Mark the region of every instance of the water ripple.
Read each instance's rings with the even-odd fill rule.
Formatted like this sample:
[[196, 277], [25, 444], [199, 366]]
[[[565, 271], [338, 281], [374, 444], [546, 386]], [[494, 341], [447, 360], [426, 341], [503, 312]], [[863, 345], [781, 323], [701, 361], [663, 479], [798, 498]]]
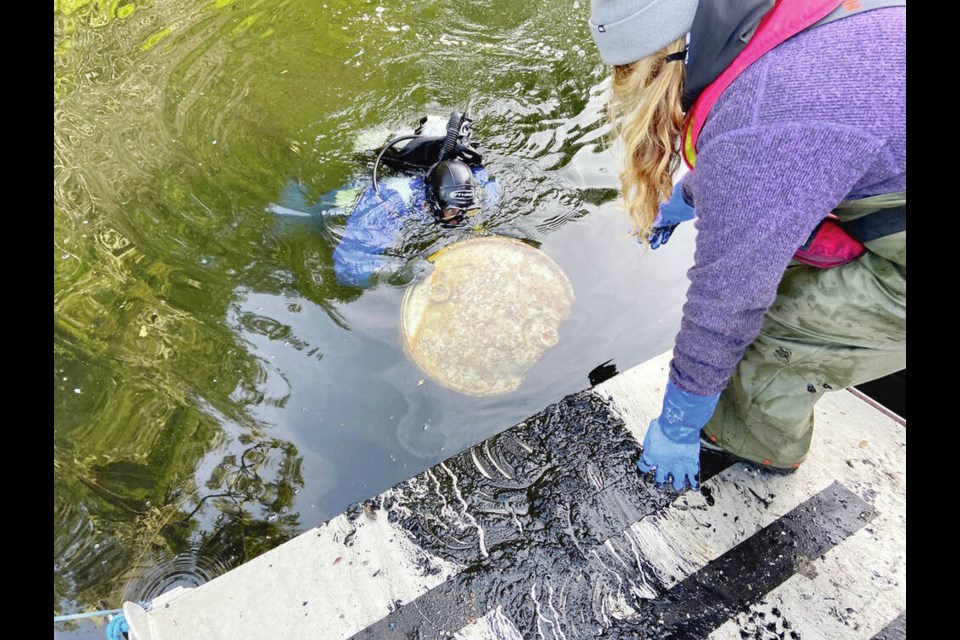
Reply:
[[[358, 133], [411, 125], [423, 113], [445, 115], [472, 99], [477, 137], [487, 149], [491, 172], [503, 185], [501, 205], [460, 236], [440, 234], [431, 224], [411, 231], [394, 258], [427, 252], [470, 234], [496, 232], [538, 243], [587, 211], [571, 176], [592, 185], [591, 155], [603, 130], [589, 88], [596, 81], [597, 60], [583, 54], [585, 2], [519, 3], [507, 0], [477, 3], [250, 0], [171, 0], [164, 2], [54, 0], [55, 525], [55, 600], [110, 609], [124, 596], [139, 601], [180, 585], [197, 586], [308, 525], [342, 501], [352, 467], [364, 467], [363, 492], [403, 471], [355, 463], [404, 448], [421, 463], [466, 439], [435, 419], [427, 385], [396, 395], [409, 404], [394, 430], [328, 429], [327, 424], [380, 424], [383, 405], [399, 401], [367, 391], [405, 386], [411, 373], [396, 346], [395, 293], [388, 286], [369, 294], [337, 285], [331, 266], [336, 224], [327, 235], [308, 225], [281, 235], [263, 210], [294, 179], [315, 199], [355, 178], [368, 179], [370, 158], [353, 145]], [[293, 487], [300, 485], [296, 445], [306, 449], [336, 492], [311, 485], [305, 505], [326, 504], [297, 522]], [[240, 471], [270, 428], [297, 442], [276, 441], [275, 461]], [[499, 484], [510, 485], [514, 471], [505, 455], [485, 450], [476, 457]], [[454, 522], [462, 542], [480, 534], [457, 509]], [[224, 450], [225, 440], [250, 448], [251, 453]], [[186, 544], [207, 543], [181, 554]]]
[[154, 561], [145, 575], [130, 582], [125, 588], [124, 600], [135, 602], [148, 602], [154, 598], [177, 587], [192, 588], [200, 586], [225, 573], [232, 568], [231, 564], [218, 558], [205, 555], [197, 551], [189, 551], [167, 559]]

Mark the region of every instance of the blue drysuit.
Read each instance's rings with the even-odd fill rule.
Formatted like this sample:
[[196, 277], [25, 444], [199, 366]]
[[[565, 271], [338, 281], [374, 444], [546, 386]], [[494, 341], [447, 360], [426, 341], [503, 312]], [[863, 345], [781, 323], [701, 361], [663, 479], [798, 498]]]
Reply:
[[[386, 252], [401, 241], [403, 227], [411, 221], [421, 224], [436, 224], [426, 199], [424, 175], [408, 176], [379, 181], [379, 196], [371, 185], [363, 191], [349, 216], [341, 238], [333, 253], [334, 270], [338, 282], [343, 286], [365, 287], [370, 285], [372, 276], [379, 271], [386, 270], [391, 261]], [[500, 187], [482, 167], [473, 167], [472, 172], [477, 185], [482, 191], [481, 205], [485, 208], [495, 205], [499, 201]]]

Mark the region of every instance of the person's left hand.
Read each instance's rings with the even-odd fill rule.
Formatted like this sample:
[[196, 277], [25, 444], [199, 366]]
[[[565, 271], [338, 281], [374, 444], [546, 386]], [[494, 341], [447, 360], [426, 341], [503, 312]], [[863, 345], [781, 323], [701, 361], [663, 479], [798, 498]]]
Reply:
[[678, 182], [675, 186], [670, 199], [659, 206], [658, 214], [654, 221], [648, 240], [651, 249], [656, 249], [667, 242], [678, 225], [681, 223], [695, 218], [695, 209], [686, 200], [683, 195], [682, 183]]

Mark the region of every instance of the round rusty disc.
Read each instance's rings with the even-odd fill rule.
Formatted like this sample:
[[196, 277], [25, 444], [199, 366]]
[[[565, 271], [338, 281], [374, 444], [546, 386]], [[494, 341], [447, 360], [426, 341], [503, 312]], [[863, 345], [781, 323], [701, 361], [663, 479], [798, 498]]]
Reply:
[[432, 379], [443, 386], [468, 395], [487, 396], [511, 392], [521, 385], [530, 367], [538, 361], [546, 350], [556, 345], [560, 338], [560, 325], [568, 317], [575, 298], [572, 286], [566, 275], [552, 259], [540, 250], [513, 238], [491, 236], [470, 239], [453, 244], [430, 258], [436, 268], [426, 279], [406, 290], [401, 309], [401, 331], [405, 349], [411, 359]]

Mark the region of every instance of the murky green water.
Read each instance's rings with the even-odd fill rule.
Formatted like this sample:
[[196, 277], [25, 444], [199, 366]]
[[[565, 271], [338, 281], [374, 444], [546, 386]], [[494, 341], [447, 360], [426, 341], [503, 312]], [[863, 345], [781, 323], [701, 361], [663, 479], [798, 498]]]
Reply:
[[[681, 228], [667, 247], [645, 255], [627, 235], [627, 217], [610, 202], [617, 166], [598, 146], [602, 133], [598, 88], [605, 74], [586, 31], [587, 1], [356, 2], [308, 0], [167, 0], [55, 0], [54, 409], [54, 615], [119, 607], [124, 599], [146, 600], [174, 586], [200, 584], [341, 512], [349, 503], [369, 497], [587, 386], [587, 372], [612, 357], [622, 370], [670, 347], [676, 330], [694, 232]], [[398, 325], [402, 286], [381, 285], [366, 291], [338, 286], [333, 277], [330, 239], [311, 222], [285, 223], [266, 210], [289, 180], [299, 181], [314, 198], [370, 170], [354, 147], [357, 134], [413, 124], [424, 113], [445, 115], [472, 96], [476, 138], [486, 144], [490, 171], [504, 187], [501, 205], [462, 234], [494, 231], [536, 243], [568, 273], [578, 299], [559, 339], [515, 392], [492, 398], [471, 398], [431, 383], [403, 353]], [[62, 638], [103, 632], [73, 623], [54, 626]]]

